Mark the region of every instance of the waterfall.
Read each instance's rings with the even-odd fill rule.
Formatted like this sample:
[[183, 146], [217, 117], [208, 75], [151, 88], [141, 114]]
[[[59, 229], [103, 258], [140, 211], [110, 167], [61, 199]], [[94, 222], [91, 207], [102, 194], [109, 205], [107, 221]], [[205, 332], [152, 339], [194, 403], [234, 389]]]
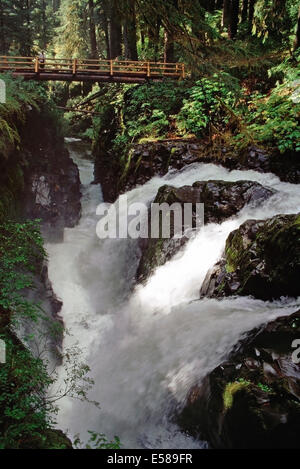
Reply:
[[245, 332], [276, 317], [290, 314], [299, 309], [299, 300], [282, 299], [275, 302], [265, 302], [249, 298], [205, 299], [199, 300], [199, 290], [207, 272], [221, 256], [228, 234], [248, 219], [265, 219], [278, 214], [298, 213], [299, 209], [300, 187], [280, 181], [276, 176], [252, 171], [229, 171], [213, 164], [196, 163], [179, 171], [172, 171], [163, 177], [155, 177], [145, 184], [127, 193], [129, 202], [151, 202], [160, 186], [168, 184], [178, 187], [209, 179], [230, 181], [247, 180], [256, 181], [277, 191], [271, 198], [258, 207], [247, 206], [235, 217], [220, 224], [209, 224], [203, 227], [173, 259], [157, 269], [145, 285], [134, 287], [134, 277], [140, 255], [139, 243], [135, 240], [99, 240], [96, 235], [96, 208], [102, 199], [100, 186], [90, 184], [93, 179], [93, 163], [77, 143], [68, 142], [71, 155], [80, 170], [82, 186], [82, 219], [77, 227], [65, 230], [64, 243], [47, 245], [49, 256], [49, 274], [55, 292], [64, 301], [62, 315], [70, 335], [66, 335], [64, 346], [69, 347], [78, 342], [91, 369], [95, 384], [90, 397], [100, 403], [101, 409], [67, 398], [61, 400], [58, 422], [60, 428], [69, 429], [71, 437], [78, 433], [85, 439], [87, 430], [97, 431], [111, 437], [117, 434], [125, 448], [194, 448], [205, 447], [205, 443], [196, 441], [181, 432], [170, 419], [171, 411], [182, 404], [188, 390], [222, 361]]

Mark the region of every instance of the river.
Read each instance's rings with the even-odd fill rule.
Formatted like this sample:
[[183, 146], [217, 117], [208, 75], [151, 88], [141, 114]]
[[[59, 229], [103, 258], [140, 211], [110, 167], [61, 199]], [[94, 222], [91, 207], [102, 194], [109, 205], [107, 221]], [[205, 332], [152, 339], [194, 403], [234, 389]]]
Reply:
[[63, 301], [62, 315], [68, 332], [64, 341], [65, 350], [78, 343], [90, 368], [95, 382], [90, 397], [100, 403], [100, 410], [89, 404], [65, 397], [59, 404], [58, 425], [72, 437], [78, 433], [85, 441], [87, 429], [106, 434], [108, 438], [118, 435], [124, 448], [174, 448], [178, 449], [205, 448], [207, 443], [196, 441], [183, 434], [171, 419], [175, 409], [181, 406], [189, 389], [222, 361], [245, 332], [276, 317], [292, 313], [298, 309], [300, 300], [282, 299], [276, 302], [265, 302], [248, 298], [230, 298], [222, 300], [206, 299], [199, 300], [199, 290], [207, 272], [221, 256], [228, 234], [248, 219], [265, 219], [277, 214], [297, 213], [299, 209], [300, 187], [280, 181], [276, 176], [249, 171], [229, 171], [219, 165], [196, 163], [178, 172], [172, 171], [164, 177], [155, 177], [144, 185], [127, 193], [129, 202], [150, 202], [155, 196], [159, 187], [166, 183], [177, 187], [198, 181], [213, 179], [229, 181], [252, 180], [277, 190], [277, 193], [259, 207], [247, 206], [235, 217], [221, 224], [207, 224], [171, 261], [156, 270], [145, 286], [134, 287], [134, 278], [140, 255], [138, 240], [100, 240], [96, 235], [97, 214], [95, 209], [102, 200], [101, 186], [91, 184], [93, 177], [93, 163], [82, 143], [67, 139], [68, 149], [79, 168], [82, 186], [82, 217], [77, 227], [65, 230], [63, 243], [46, 245], [49, 256], [49, 275], [55, 292]]

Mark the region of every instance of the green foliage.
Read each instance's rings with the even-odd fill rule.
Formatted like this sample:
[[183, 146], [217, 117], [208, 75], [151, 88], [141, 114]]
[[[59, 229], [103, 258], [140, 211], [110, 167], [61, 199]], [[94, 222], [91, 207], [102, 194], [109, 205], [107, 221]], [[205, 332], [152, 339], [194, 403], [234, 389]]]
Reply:
[[235, 80], [235, 88], [226, 86], [224, 79], [216, 74], [209, 78], [204, 78], [196, 82], [195, 86], [192, 87], [189, 92], [189, 98], [184, 101], [184, 104], [177, 118], [178, 128], [185, 133], [192, 133], [199, 137], [203, 136], [203, 134], [207, 129], [211, 123], [216, 127], [220, 126], [224, 128], [229, 118], [228, 114], [224, 110], [224, 106], [232, 108], [238, 100], [240, 93], [238, 84]]
[[276, 149], [282, 152], [299, 150], [299, 128], [298, 124], [299, 104], [297, 100], [299, 85], [299, 69], [296, 56], [292, 59], [286, 60], [281, 64], [271, 68], [269, 75], [271, 81], [275, 77], [281, 79], [272, 90], [266, 93], [255, 91], [250, 94], [247, 89], [242, 87], [238, 79], [225, 72], [206, 77], [193, 83], [189, 82], [175, 84], [169, 81], [148, 85], [128, 86], [108, 88], [97, 104], [97, 110], [101, 115], [94, 120], [94, 134], [104, 147], [125, 164], [132, 143], [144, 142], [148, 140], [157, 140], [174, 136], [195, 136], [199, 138], [221, 136], [228, 145], [241, 149], [254, 142]]
[[116, 435], [112, 441], [108, 441], [107, 437], [103, 434], [101, 434], [97, 432], [91, 431], [87, 431], [90, 435], [89, 441], [85, 444], [80, 440], [79, 436], [77, 436], [74, 442], [74, 447], [77, 449], [121, 449], [121, 444], [120, 440]]
[[89, 48], [87, 31], [88, 33], [87, 0], [62, 0], [59, 12], [59, 17], [60, 23], [57, 29], [57, 35], [56, 46], [59, 56], [64, 57], [86, 57], [86, 53]]
[[0, 366], [0, 427], [1, 431], [0, 442], [0, 448], [15, 448], [25, 443], [27, 439], [33, 439], [41, 434], [50, 423], [49, 404], [45, 399], [46, 390], [52, 383], [52, 379], [47, 375], [46, 367], [40, 359], [32, 357], [30, 353], [11, 331], [11, 326], [15, 327], [22, 317], [36, 321], [40, 312], [40, 308], [24, 298], [24, 289], [33, 288], [33, 275], [37, 272], [45, 254], [37, 220], [23, 223], [16, 223], [8, 222], [0, 225], [0, 310], [1, 314], [0, 323], [0, 338], [6, 342], [7, 354], [7, 363]]
[[64, 361], [65, 375], [62, 384], [59, 379], [56, 371], [49, 373], [50, 366], [46, 358], [41, 355], [34, 356], [24, 344], [11, 331], [9, 327], [0, 333], [0, 338], [6, 342], [6, 363], [0, 366], [0, 449], [32, 449], [36, 448], [47, 449], [63, 449], [65, 445], [69, 446], [69, 442], [64, 443], [63, 439], [54, 437], [53, 431], [49, 432], [56, 422], [57, 402], [66, 396], [84, 401], [97, 405], [99, 404], [88, 400], [88, 393], [94, 382], [88, 375], [90, 368], [81, 361], [80, 352], [77, 348], [66, 351], [63, 357]]
[[39, 310], [38, 306], [25, 299], [23, 293], [24, 289], [33, 289], [33, 276], [40, 269], [41, 263], [45, 256], [45, 252], [43, 246], [43, 241], [40, 232], [38, 221], [28, 221], [24, 223], [19, 223], [7, 222], [0, 225], [0, 289], [1, 293], [0, 300], [0, 309], [13, 314], [14, 319], [10, 319], [16, 321], [21, 317], [29, 317], [33, 320], [37, 320]]
[[0, 55], [6, 55], [10, 54], [28, 56], [39, 48], [45, 49], [49, 44], [52, 36], [55, 24], [55, 18], [53, 4], [52, 0], [34, 0], [26, 1], [20, 0], [12, 2], [8, 0], [2, 0], [0, 6], [0, 22], [1, 26], [0, 41]]
[[171, 81], [167, 81], [143, 85], [113, 85], [103, 86], [100, 93], [95, 110], [98, 115], [93, 120], [93, 134], [95, 139], [93, 149], [95, 153], [110, 153], [111, 157], [126, 164], [128, 154], [131, 144], [147, 140], [166, 138], [170, 132], [174, 132], [173, 124], [176, 113], [180, 110], [184, 97], [190, 87], [189, 83], [175, 83]]
[[227, 411], [228, 410], [232, 407], [233, 403], [234, 396], [235, 394], [243, 389], [247, 389], [250, 384], [251, 384], [250, 381], [245, 380], [241, 378], [236, 381], [227, 383], [223, 395], [223, 399], [224, 407]]
[[224, 409], [228, 410], [232, 407], [235, 393], [236, 393], [242, 390], [246, 390], [251, 386], [256, 386], [263, 391], [267, 393], [271, 393], [273, 392], [271, 388], [267, 385], [260, 382], [256, 384], [250, 381], [243, 378], [240, 378], [236, 380], [237, 381], [227, 383], [227, 384], [224, 390], [223, 397]]
[[142, 85], [134, 87], [127, 91], [124, 97], [124, 105], [123, 110], [124, 120], [124, 124], [126, 128], [126, 132], [131, 142], [137, 141], [142, 138], [157, 138], [165, 136], [170, 129], [172, 115], [177, 113], [180, 109], [185, 95], [186, 95], [188, 86], [186, 83], [181, 83], [175, 84], [171, 81], [167, 81], [160, 83], [154, 83], [150, 85]]
[[[249, 112], [246, 117], [246, 121], [248, 125], [248, 130], [251, 134], [253, 139], [259, 143], [278, 148], [281, 153], [289, 151], [300, 151], [300, 136], [299, 123], [300, 101], [299, 97], [300, 91], [300, 69], [298, 64], [290, 61], [286, 61], [279, 66], [271, 70], [270, 74], [281, 74], [283, 77], [283, 81], [277, 83], [270, 93], [266, 95], [262, 95], [258, 93], [254, 94], [249, 102]], [[243, 145], [245, 137], [241, 132], [236, 138], [239, 146]]]
[[262, 383], [258, 383], [257, 386], [263, 391], [267, 393], [271, 393], [273, 392], [272, 388], [267, 385]]
[[253, 33], [265, 41], [270, 37], [282, 41], [285, 46], [291, 47], [295, 36], [295, 27], [297, 23], [297, 19], [300, 2], [293, 0], [257, 0], [255, 5], [253, 29]]
[[127, 127], [128, 135], [132, 141], [135, 141], [142, 137], [158, 137], [166, 132], [169, 126], [169, 122], [165, 113], [158, 109], [146, 110], [146, 106], [150, 103], [146, 103], [142, 107], [145, 111], [144, 115], [139, 117], [136, 121], [127, 121]]
[[174, 83], [172, 80], [163, 82], [153, 83], [135, 86], [130, 88], [125, 95], [125, 116], [127, 121], [131, 121], [135, 119], [139, 116], [147, 116], [150, 111], [157, 110], [161, 111], [166, 115], [176, 114], [180, 110], [184, 98], [190, 85], [185, 82]]
[[[46, 316], [38, 304], [33, 303], [26, 298], [25, 292], [34, 288], [34, 277], [40, 270], [45, 254], [38, 221], [27, 221], [23, 223], [8, 222], [0, 224], [0, 338], [6, 342], [7, 357], [5, 364], [0, 365], [0, 448], [22, 448], [49, 447], [49, 442], [56, 435], [48, 432], [55, 422], [56, 406], [57, 401], [66, 396], [90, 402], [98, 406], [98, 403], [89, 401], [88, 394], [94, 382], [89, 376], [90, 369], [80, 358], [81, 353], [76, 347], [65, 351], [64, 355], [58, 358], [63, 359], [65, 367], [63, 381], [59, 380], [55, 369], [49, 375], [50, 365], [47, 358], [52, 350], [50, 346], [51, 340], [55, 340], [56, 327], [46, 329], [41, 321], [46, 321]], [[24, 335], [20, 341], [15, 332], [20, 329], [29, 330], [30, 334]], [[35, 343], [35, 354], [29, 351]]]
[[4, 365], [0, 365], [0, 448], [10, 448], [17, 449], [28, 445], [37, 438], [42, 439], [45, 431], [53, 422], [52, 415], [55, 410], [46, 398], [46, 394], [47, 390], [54, 381], [48, 375], [46, 367], [41, 359], [32, 357], [29, 351], [15, 338], [11, 337], [7, 334], [1, 334], [0, 338], [6, 342], [7, 358], [7, 363]]

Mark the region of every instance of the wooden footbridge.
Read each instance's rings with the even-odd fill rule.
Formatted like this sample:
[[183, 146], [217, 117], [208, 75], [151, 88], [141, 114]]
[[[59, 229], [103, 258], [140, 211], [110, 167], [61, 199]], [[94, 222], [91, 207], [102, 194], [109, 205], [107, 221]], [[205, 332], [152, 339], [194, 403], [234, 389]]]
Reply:
[[88, 59], [68, 59], [46, 58], [44, 62], [38, 57], [22, 57], [0, 56], [0, 73], [11, 72], [15, 77], [20, 76], [26, 79], [31, 79], [43, 81], [76, 81], [134, 83], [141, 83], [149, 80], [154, 81], [160, 81], [165, 78], [171, 78], [177, 80], [186, 78], [185, 67], [183, 63], [166, 63], [143, 61], [96, 60]]

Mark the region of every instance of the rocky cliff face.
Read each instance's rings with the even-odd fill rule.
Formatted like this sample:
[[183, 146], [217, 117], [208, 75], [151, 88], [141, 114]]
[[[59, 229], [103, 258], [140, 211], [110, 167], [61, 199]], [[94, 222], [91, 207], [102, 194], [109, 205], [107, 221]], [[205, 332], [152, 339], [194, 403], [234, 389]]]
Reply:
[[[28, 116], [25, 124], [19, 123], [20, 128], [18, 129], [21, 139], [19, 148], [13, 151], [7, 160], [0, 157], [0, 219], [4, 221], [9, 218], [14, 219], [40, 219], [42, 231], [45, 240], [55, 242], [62, 239], [64, 227], [73, 227], [79, 220], [81, 211], [79, 170], [73, 162], [64, 146], [63, 138], [59, 135], [52, 119], [46, 111], [28, 108]], [[40, 302], [53, 321], [61, 325], [62, 321], [59, 315], [62, 304], [56, 296], [48, 279], [47, 266], [45, 262], [40, 267], [40, 274], [35, 277], [36, 290], [26, 293], [35, 302]], [[60, 334], [54, 345], [59, 345], [61, 338]]]
[[300, 311], [288, 317], [283, 317], [250, 332], [244, 340], [237, 344], [229, 359], [210, 373], [201, 385], [194, 387], [189, 393], [185, 407], [178, 417], [178, 421], [182, 429], [200, 439], [207, 439], [213, 448], [300, 448], [299, 436], [300, 426], [300, 368], [297, 358], [299, 354], [292, 355], [295, 351], [292, 346], [294, 340], [300, 338]]
[[[21, 137], [19, 148], [12, 151], [7, 159], [0, 155], [0, 219], [2, 223], [9, 219], [17, 220], [28, 219], [41, 219], [42, 232], [46, 241], [57, 241], [62, 238], [64, 227], [72, 227], [77, 223], [80, 217], [81, 206], [80, 201], [80, 183], [78, 170], [64, 147], [63, 138], [58, 136], [57, 132], [49, 115], [42, 110], [38, 111], [28, 107], [28, 114], [26, 123], [17, 123], [22, 127], [18, 130]], [[48, 351], [52, 351], [53, 358], [60, 360], [59, 349], [62, 339], [62, 319], [59, 315], [62, 303], [56, 296], [48, 277], [47, 263], [42, 261], [37, 264], [36, 274], [33, 280], [35, 288], [22, 292], [26, 298], [36, 304], [40, 304], [47, 317], [37, 324], [24, 320], [17, 334], [29, 333], [34, 336], [34, 329], [41, 327], [45, 336], [42, 344]], [[58, 430], [50, 428], [46, 421], [41, 430], [33, 432], [25, 440], [17, 441], [17, 447], [24, 449], [72, 449], [72, 444], [68, 437]], [[26, 347], [10, 329], [10, 312], [0, 307], [0, 333], [6, 332], [22, 351], [26, 351], [30, 343], [26, 341]], [[28, 354], [28, 365], [30, 362], [30, 354]]]
[[68, 152], [64, 147], [63, 139], [56, 134], [53, 128], [47, 120], [40, 119], [32, 110], [32, 114], [23, 132], [23, 143], [20, 156], [23, 164], [21, 164], [24, 175], [24, 185], [23, 212], [26, 217], [41, 219], [44, 236], [51, 240], [62, 239], [64, 227], [73, 227], [78, 223], [81, 210], [80, 195], [80, 182], [78, 169], [70, 157]]
[[[265, 188], [258, 183], [249, 181], [228, 182], [222, 181], [203, 181], [196, 182], [191, 186], [185, 186], [178, 188], [166, 185], [160, 188], [154, 202], [158, 204], [166, 203], [170, 206], [175, 203], [179, 204], [183, 208], [185, 203], [192, 203], [194, 208], [193, 213], [192, 227], [184, 226], [183, 220], [181, 228], [182, 232], [195, 227], [197, 214], [195, 208], [197, 203], [204, 203], [204, 223], [220, 223], [229, 218], [235, 215], [246, 205], [251, 204], [255, 206], [259, 204], [274, 194], [272, 190]], [[175, 233], [171, 230], [171, 239], [163, 238], [160, 230], [160, 237], [155, 239], [151, 238], [143, 241], [142, 246], [142, 255], [137, 274], [138, 280], [145, 280], [155, 268], [163, 264], [168, 260], [189, 240], [185, 235], [179, 238], [174, 237]], [[150, 233], [151, 218], [149, 212], [149, 231]], [[171, 211], [169, 215], [171, 219]], [[171, 221], [171, 228], [173, 225]]]
[[287, 215], [283, 216], [277, 216], [265, 221], [248, 220], [237, 230], [231, 233], [227, 239], [224, 257], [208, 274], [201, 289], [201, 296], [216, 297], [221, 297], [233, 295], [251, 295], [257, 298], [267, 300], [284, 296], [291, 296], [296, 297], [300, 295], [299, 279], [300, 275], [300, 215]]

